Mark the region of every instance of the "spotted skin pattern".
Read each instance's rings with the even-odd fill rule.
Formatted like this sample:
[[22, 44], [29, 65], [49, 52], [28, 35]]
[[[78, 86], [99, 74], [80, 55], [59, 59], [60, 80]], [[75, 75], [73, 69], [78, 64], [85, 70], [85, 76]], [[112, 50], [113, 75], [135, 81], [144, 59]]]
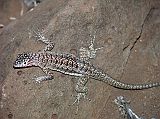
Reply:
[[[150, 88], [160, 86], [160, 83], [156, 82], [158, 83], [140, 84], [131, 84], [123, 83], [114, 79], [107, 74], [99, 70], [91, 64], [89, 62], [85, 61], [82, 60], [72, 54], [62, 53], [57, 53], [49, 51], [41, 51], [43, 52], [31, 53], [33, 52], [24, 53], [20, 54], [17, 58], [15, 62], [13, 67], [16, 68], [28, 67], [35, 66], [42, 68], [42, 69], [45, 73], [49, 75], [50, 73], [50, 71], [57, 71], [64, 74], [71, 75], [71, 76], [92, 78], [96, 80], [102, 81], [114, 87], [122, 89], [131, 90], [137, 90]], [[46, 73], [47, 72], [49, 73]]]
[[78, 109], [79, 103], [82, 98], [86, 98], [86, 96], [88, 92], [86, 85], [88, 81], [88, 79], [93, 79], [101, 81], [106, 83], [116, 88], [118, 88], [128, 90], [137, 90], [146, 89], [154, 87], [160, 86], [160, 83], [138, 84], [130, 84], [124, 83], [114, 79], [107, 74], [102, 71], [94, 66], [90, 63], [90, 59], [94, 59], [96, 56], [96, 52], [104, 47], [98, 48], [94, 48], [95, 34], [92, 39], [90, 46], [87, 48], [80, 47], [79, 52], [79, 58], [74, 55], [69, 53], [62, 53], [54, 52], [50, 51], [54, 48], [54, 43], [50, 41], [46, 38], [44, 37], [43, 32], [33, 32], [37, 35], [34, 37], [38, 38], [38, 41], [41, 41], [46, 44], [46, 46], [42, 51], [34, 53], [33, 52], [29, 52], [23, 53], [18, 55], [16, 60], [13, 65], [14, 68], [22, 68], [36, 66], [34, 67], [39, 67], [43, 70], [46, 75], [33, 78], [36, 82], [40, 83], [42, 81], [47, 80], [51, 80], [54, 78], [53, 74], [53, 70], [67, 75], [74, 76], [77, 81], [75, 88], [77, 95], [75, 96], [75, 100], [73, 104], [77, 104], [77, 108], [76, 112], [78, 112]]

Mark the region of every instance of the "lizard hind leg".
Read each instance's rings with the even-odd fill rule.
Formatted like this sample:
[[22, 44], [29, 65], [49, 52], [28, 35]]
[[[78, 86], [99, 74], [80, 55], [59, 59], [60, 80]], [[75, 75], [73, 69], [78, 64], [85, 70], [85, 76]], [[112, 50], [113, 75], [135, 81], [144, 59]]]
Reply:
[[86, 97], [88, 93], [88, 89], [87, 89], [86, 85], [88, 81], [88, 78], [81, 77], [80, 79], [79, 77], [76, 85], [75, 90], [77, 94], [75, 96], [75, 100], [72, 105], [76, 104], [77, 108], [76, 112], [78, 112], [79, 102], [80, 104], [81, 99], [86, 99], [90, 101], [90, 99]]
[[[91, 38], [91, 42], [90, 45], [88, 49], [83, 47], [82, 46], [79, 50], [79, 56], [81, 60], [83, 60], [87, 61], [91, 59], [94, 59], [96, 56], [97, 51], [103, 48], [104, 47], [94, 48], [95, 36], [95, 35], [94, 33], [92, 40]], [[92, 37], [91, 34], [90, 36]]]

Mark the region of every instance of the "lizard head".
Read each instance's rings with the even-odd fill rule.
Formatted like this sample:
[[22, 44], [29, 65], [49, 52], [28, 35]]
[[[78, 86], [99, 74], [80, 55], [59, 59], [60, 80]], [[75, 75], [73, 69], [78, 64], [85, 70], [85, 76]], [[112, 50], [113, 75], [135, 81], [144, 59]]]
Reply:
[[33, 62], [33, 53], [21, 53], [23, 54], [19, 54], [16, 59], [16, 60], [13, 65], [14, 68], [20, 68], [34, 66], [32, 60]]

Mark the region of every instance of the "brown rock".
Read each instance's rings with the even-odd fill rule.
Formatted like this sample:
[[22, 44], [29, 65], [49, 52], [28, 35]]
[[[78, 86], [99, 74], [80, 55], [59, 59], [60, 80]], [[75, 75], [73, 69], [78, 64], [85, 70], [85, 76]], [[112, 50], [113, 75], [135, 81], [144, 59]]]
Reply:
[[[60, 119], [119, 119], [120, 117], [117, 107], [114, 105], [113, 101], [116, 97], [121, 95], [132, 101], [134, 111], [138, 114], [148, 118], [154, 117], [159, 118], [160, 98], [159, 93], [160, 87], [146, 90], [136, 91], [122, 90], [111, 87], [104, 83], [93, 80], [88, 81], [89, 92], [88, 96], [92, 101], [85, 100], [80, 102], [78, 114], [76, 114], [76, 105], [68, 106], [73, 103], [74, 99], [71, 95], [74, 94], [74, 88], [75, 84], [71, 81], [72, 76], [66, 76], [62, 77], [60, 74], [55, 72], [55, 80], [43, 82], [41, 84], [37, 84], [31, 79], [36, 75], [43, 75], [43, 72], [38, 68], [31, 68], [16, 70], [12, 67], [14, 61], [18, 53], [29, 51], [35, 52], [43, 49], [45, 45], [40, 42], [38, 42], [34, 36], [33, 31], [39, 32], [37, 31], [43, 32], [48, 39], [52, 40], [56, 44], [54, 50], [64, 52], [70, 52], [72, 48], [78, 50], [81, 46], [85, 47], [89, 46], [91, 38], [89, 34], [93, 35], [95, 30], [96, 39], [95, 47], [99, 47], [103, 46], [104, 48], [98, 52], [96, 59], [91, 62], [106, 72], [113, 77], [124, 82], [131, 83], [136, 83], [159, 82], [160, 76], [160, 59], [160, 23], [160, 9], [158, 8], [160, 4], [158, 0], [154, 0], [149, 2], [144, 0], [140, 1], [131, 0], [125, 1], [109, 1], [83, 0], [79, 1], [75, 0], [46, 0], [22, 17], [13, 22], [3, 30], [0, 35], [0, 41], [1, 45], [0, 50], [0, 78], [2, 90], [1, 103], [1, 118], [6, 119], [10, 117], [17, 119], [51, 119], [53, 114], [57, 114], [56, 116]], [[20, 75], [16, 72], [21, 70], [25, 72]], [[23, 84], [27, 79], [27, 83]]]

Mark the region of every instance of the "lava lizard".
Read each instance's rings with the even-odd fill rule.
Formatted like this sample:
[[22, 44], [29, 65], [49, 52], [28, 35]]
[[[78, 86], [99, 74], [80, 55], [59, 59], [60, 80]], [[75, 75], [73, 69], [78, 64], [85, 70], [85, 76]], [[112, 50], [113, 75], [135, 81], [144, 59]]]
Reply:
[[91, 42], [89, 49], [81, 48], [80, 51], [80, 57], [76, 57], [75, 55], [68, 53], [64, 53], [52, 52], [53, 46], [54, 48], [54, 43], [50, 42], [43, 35], [39, 33], [38, 36], [40, 41], [44, 42], [47, 45], [44, 50], [35, 53], [31, 52], [25, 52], [21, 54], [18, 55], [16, 60], [13, 65], [14, 68], [22, 68], [36, 66], [34, 67], [39, 67], [45, 72], [46, 76], [41, 76], [34, 79], [39, 82], [40, 82], [44, 80], [49, 80], [53, 78], [53, 76], [52, 71], [56, 71], [64, 74], [76, 77], [80, 77], [79, 78], [77, 85], [76, 92], [78, 92], [77, 100], [79, 103], [80, 98], [85, 96], [87, 91], [86, 87], [85, 86], [88, 79], [89, 78], [101, 81], [106, 83], [114, 87], [127, 90], [137, 90], [146, 89], [154, 87], [160, 86], [159, 82], [154, 83], [142, 84], [130, 84], [124, 83], [114, 79], [107, 74], [97, 68], [91, 64], [88, 60], [88, 59], [93, 58], [96, 56], [96, 51], [100, 49], [102, 48], [100, 48], [94, 49], [93, 44], [95, 39], [95, 35]]

